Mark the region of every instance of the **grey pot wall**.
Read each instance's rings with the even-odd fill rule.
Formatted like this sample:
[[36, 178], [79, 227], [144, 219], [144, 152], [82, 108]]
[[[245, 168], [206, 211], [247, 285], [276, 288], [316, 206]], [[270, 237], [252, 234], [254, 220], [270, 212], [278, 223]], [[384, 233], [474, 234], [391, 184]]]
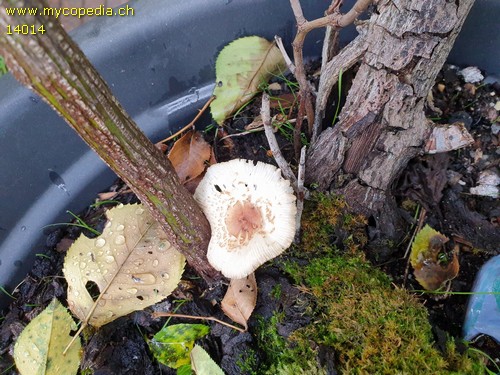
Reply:
[[[96, 18], [71, 34], [103, 76], [125, 108], [149, 137], [155, 140], [169, 130], [175, 130], [188, 122], [211, 94], [214, 80], [214, 62], [217, 54], [223, 46], [235, 38], [247, 35], [258, 35], [271, 39], [276, 34], [283, 37], [286, 45], [291, 42], [295, 29], [295, 24], [288, 0], [191, 0], [187, 1], [139, 0], [128, 3], [136, 10], [133, 17], [108, 17]], [[9, 74], [0, 79], [0, 247], [0, 285], [10, 290], [30, 271], [36, 254], [44, 251], [43, 227], [52, 223], [70, 221], [66, 210], [77, 212], [85, 208], [103, 190], [111, 184], [115, 176], [63, 121], [37, 96], [17, 83]], [[478, 0], [450, 58], [456, 64], [477, 65], [496, 75], [500, 75], [499, 32], [491, 29], [497, 27], [500, 14], [500, 4], [492, 0]], [[321, 16], [329, 1], [302, 1], [306, 18], [311, 19]], [[308, 37], [305, 54], [311, 57], [320, 55], [322, 32], [316, 31]], [[352, 27], [343, 33], [343, 40], [349, 40], [355, 35]], [[0, 293], [0, 310], [8, 301], [7, 297]]]

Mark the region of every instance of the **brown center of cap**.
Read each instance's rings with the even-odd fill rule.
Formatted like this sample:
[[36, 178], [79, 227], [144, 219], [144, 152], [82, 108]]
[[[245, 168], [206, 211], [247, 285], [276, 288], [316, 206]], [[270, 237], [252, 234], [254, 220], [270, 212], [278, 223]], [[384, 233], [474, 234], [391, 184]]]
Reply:
[[229, 234], [237, 238], [250, 239], [256, 231], [257, 232], [262, 226], [262, 215], [259, 209], [246, 200], [245, 202], [238, 202], [233, 206], [229, 208], [227, 214], [225, 222], [228, 229]]

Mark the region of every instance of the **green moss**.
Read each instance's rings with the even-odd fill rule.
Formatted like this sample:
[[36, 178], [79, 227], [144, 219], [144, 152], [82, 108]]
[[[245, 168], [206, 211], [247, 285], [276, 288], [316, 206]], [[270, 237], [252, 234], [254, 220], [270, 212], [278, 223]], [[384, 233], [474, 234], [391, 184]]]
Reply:
[[282, 289], [281, 284], [275, 284], [272, 289], [270, 293], [271, 296], [277, 300], [278, 300], [281, 298], [282, 294]]
[[276, 313], [269, 319], [265, 319], [261, 317], [257, 317], [258, 321], [256, 336], [258, 346], [264, 353], [263, 362], [259, 368], [258, 374], [267, 374], [271, 375], [280, 374], [300, 374], [304, 372], [286, 372], [296, 368], [303, 369], [314, 367], [318, 368], [315, 358], [316, 354], [307, 341], [302, 340], [298, 341], [294, 339], [293, 335], [288, 339], [281, 336], [278, 332], [277, 326], [283, 321], [284, 316], [284, 312]]
[[363, 216], [351, 214], [345, 201], [341, 196], [319, 193], [314, 193], [310, 200], [305, 203], [304, 213], [302, 219], [302, 237], [300, 253], [304, 252], [318, 254], [331, 253], [332, 250], [337, 250], [335, 246], [331, 247], [333, 239], [340, 239], [344, 247], [351, 252], [358, 250], [359, 246], [363, 246], [367, 241], [365, 232], [366, 220]]
[[[340, 374], [484, 374], [485, 367], [478, 354], [471, 351], [459, 352], [453, 340], [449, 340], [445, 353], [441, 352], [435, 344], [426, 309], [417, 298], [406, 290], [393, 285], [389, 276], [372, 266], [357, 249], [363, 240], [360, 229], [361, 218], [346, 213], [346, 207], [339, 198], [325, 195], [318, 195], [303, 220], [309, 231], [304, 233], [304, 245], [310, 247], [304, 256], [313, 259], [307, 264], [292, 262], [285, 263], [284, 269], [304, 293], [312, 295], [312, 305], [309, 312], [313, 317], [313, 323], [296, 331], [287, 339], [278, 334], [277, 326], [283, 317], [282, 313], [277, 313], [269, 320], [260, 319], [256, 335], [259, 348], [265, 352], [265, 370], [258, 373], [277, 374], [321, 374], [325, 372], [318, 363], [318, 347], [325, 347], [335, 354], [335, 365]], [[333, 247], [330, 243], [330, 236], [347, 227], [353, 230], [352, 234], [344, 237], [340, 247]]]

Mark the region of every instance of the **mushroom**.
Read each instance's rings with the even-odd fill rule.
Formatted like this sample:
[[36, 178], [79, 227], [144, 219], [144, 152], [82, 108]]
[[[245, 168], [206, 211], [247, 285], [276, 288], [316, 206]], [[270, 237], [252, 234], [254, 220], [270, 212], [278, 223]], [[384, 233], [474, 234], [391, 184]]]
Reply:
[[208, 248], [207, 257], [211, 265], [227, 277], [233, 279], [244, 278], [265, 262], [277, 256], [290, 246], [295, 232], [296, 199], [289, 181], [282, 178], [280, 169], [269, 164], [240, 159], [236, 159], [210, 166], [195, 192], [194, 197], [203, 210], [211, 226], [212, 236]]

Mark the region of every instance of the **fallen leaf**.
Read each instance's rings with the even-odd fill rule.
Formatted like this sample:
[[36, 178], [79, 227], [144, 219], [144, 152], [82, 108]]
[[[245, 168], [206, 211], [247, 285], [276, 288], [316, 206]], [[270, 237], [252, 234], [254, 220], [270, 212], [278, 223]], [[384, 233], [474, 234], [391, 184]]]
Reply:
[[427, 290], [436, 290], [442, 287], [448, 281], [456, 277], [459, 271], [459, 264], [456, 250], [453, 251], [450, 258], [444, 246], [448, 242], [448, 238], [432, 228], [428, 224], [416, 234], [411, 250], [410, 260], [413, 267], [416, 280]]
[[185, 135], [175, 142], [168, 156], [182, 184], [189, 182], [200, 176], [205, 170], [209, 164], [212, 153], [212, 148], [203, 138], [200, 132], [188, 131]]
[[[165, 299], [176, 287], [184, 270], [185, 258], [168, 242], [164, 231], [141, 204], [119, 205], [106, 212], [108, 221], [102, 234], [98, 237], [91, 239], [81, 235], [70, 248], [65, 258], [63, 271], [68, 284], [68, 304], [72, 312], [83, 322], [99, 327], [131, 312], [143, 309]], [[100, 293], [94, 300], [87, 290], [87, 286], [96, 284]]]
[[257, 115], [252, 122], [244, 127], [244, 129], [248, 131], [257, 130], [263, 130], [264, 123], [263, 122], [261, 115]]
[[203, 337], [209, 333], [210, 329], [208, 326], [201, 324], [177, 324], [164, 327], [154, 335], [152, 339], [148, 341], [149, 346], [155, 358], [161, 363], [172, 368], [178, 368], [191, 363], [190, 353], [193, 348], [194, 341]]
[[292, 107], [296, 101], [296, 96], [292, 93], [284, 93], [276, 97], [272, 97], [270, 101], [270, 108], [288, 109]]
[[270, 79], [274, 74], [278, 74], [285, 69], [286, 65], [282, 55], [274, 42], [270, 42], [263, 38], [255, 36], [250, 36], [235, 40], [223, 48], [217, 58], [216, 65], [216, 85], [214, 91], [216, 98], [211, 104], [211, 115], [218, 124], [222, 124], [226, 118], [238, 110], [241, 106], [249, 101], [259, 90], [259, 86]]
[[69, 334], [76, 329], [76, 325], [66, 308], [55, 298], [45, 309], [26, 326], [19, 336], [14, 347], [14, 357], [17, 369], [23, 375], [43, 374], [45, 375], [76, 374], [80, 364], [80, 356], [81, 344], [79, 339], [71, 347], [65, 355], [62, 354], [66, 346], [74, 338]]
[[196, 375], [225, 375], [221, 368], [217, 365], [206, 351], [199, 345], [195, 345], [191, 352], [191, 357], [192, 369], [194, 370]]
[[245, 278], [241, 279], [231, 279], [231, 281], [227, 291], [221, 303], [222, 309], [226, 315], [234, 321], [242, 325], [247, 331], [248, 327], [247, 322], [256, 305], [257, 297], [257, 285], [254, 272]]
[[194, 194], [195, 191], [197, 187], [203, 178], [205, 174], [206, 170], [209, 166], [217, 163], [217, 161], [214, 154], [213, 150], [211, 147], [211, 152], [210, 159], [206, 165], [205, 164], [205, 169], [202, 174], [201, 174], [195, 178], [188, 181], [184, 184], [184, 185], [188, 191]]

